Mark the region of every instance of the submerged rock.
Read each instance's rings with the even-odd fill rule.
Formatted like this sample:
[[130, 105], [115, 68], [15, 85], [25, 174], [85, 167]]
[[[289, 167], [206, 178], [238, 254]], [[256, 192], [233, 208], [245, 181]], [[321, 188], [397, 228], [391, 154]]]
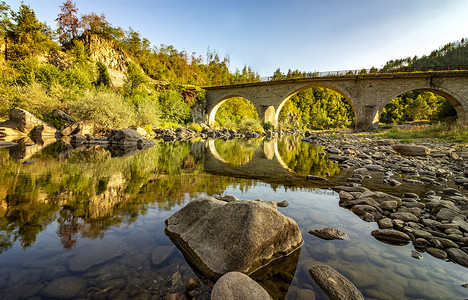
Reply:
[[274, 259], [292, 252], [302, 244], [301, 233], [295, 221], [279, 213], [275, 207], [262, 201], [256, 201], [242, 200], [229, 202], [221, 201], [210, 197], [193, 200], [166, 220], [166, 233], [190, 256], [194, 263], [203, 273], [212, 278], [218, 278], [227, 272], [236, 271], [248, 274]]
[[347, 279], [331, 267], [323, 265], [316, 265], [309, 269], [310, 274], [320, 287], [321, 287], [331, 300], [354, 299], [364, 299], [364, 298], [357, 288]]
[[47, 298], [60, 299], [71, 299], [81, 291], [85, 289], [86, 285], [86, 281], [84, 279], [76, 277], [62, 277], [54, 280], [41, 290], [41, 295]]
[[325, 229], [317, 230], [309, 230], [308, 232], [320, 238], [327, 240], [345, 240], [349, 239], [346, 233], [341, 231], [337, 229], [327, 228], [323, 228]]
[[258, 283], [253, 280], [248, 276], [242, 273], [238, 272], [229, 272], [221, 277], [216, 283], [213, 288], [211, 296], [211, 300], [241, 300], [260, 299], [258, 300], [267, 299], [273, 299]]

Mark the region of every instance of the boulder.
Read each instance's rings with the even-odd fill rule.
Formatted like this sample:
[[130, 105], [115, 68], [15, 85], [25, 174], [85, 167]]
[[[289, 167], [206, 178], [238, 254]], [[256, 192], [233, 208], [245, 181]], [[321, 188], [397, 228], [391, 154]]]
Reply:
[[54, 136], [58, 133], [57, 129], [53, 127], [45, 122], [37, 118], [33, 115], [27, 111], [22, 109], [13, 109], [9, 114], [9, 120], [4, 122], [0, 123], [0, 127], [3, 134], [27, 135], [40, 136]]
[[350, 300], [357, 299], [364, 299], [364, 298], [357, 288], [347, 279], [342, 275], [332, 268], [328, 266], [324, 265], [316, 265], [309, 269], [309, 273], [331, 300], [339, 300], [346, 299]]
[[273, 205], [260, 201], [242, 200], [227, 202], [208, 197], [194, 200], [166, 220], [166, 232], [178, 247], [192, 258], [194, 264], [205, 274], [212, 278], [218, 278], [224, 274], [233, 271], [242, 272], [248, 274], [276, 258], [289, 254], [299, 247], [302, 243], [302, 237], [299, 228], [294, 220], [281, 214]]
[[122, 152], [129, 153], [133, 151], [125, 148], [129, 146], [133, 147], [138, 149], [131, 149], [134, 150], [142, 150], [147, 149], [155, 145], [155, 142], [151, 140], [148, 140], [135, 130], [127, 128], [128, 129], [112, 129], [111, 132], [107, 138], [107, 140], [111, 145], [115, 146], [124, 147], [124, 151]]
[[320, 238], [327, 240], [345, 240], [349, 239], [346, 233], [341, 231], [337, 229], [327, 228], [323, 228], [325, 229], [317, 230], [309, 230], [308, 232]]
[[82, 135], [91, 134], [91, 135], [95, 134], [94, 129], [94, 124], [88, 121], [79, 121], [68, 126], [61, 130], [61, 135], [66, 136], [78, 134]]
[[110, 134], [107, 138], [108, 142], [112, 144], [135, 144], [140, 140], [144, 139], [144, 137], [139, 133], [135, 130], [127, 128], [128, 129], [112, 129]]
[[229, 272], [221, 277], [216, 283], [212, 289], [211, 298], [213, 300], [239, 300], [262, 299], [273, 299], [258, 283], [253, 280], [248, 276], [242, 273], [238, 272]]
[[53, 115], [54, 117], [58, 117], [62, 119], [64, 121], [68, 123], [76, 123], [76, 120], [72, 117], [63, 111], [58, 109], [57, 109], [53, 111]]
[[398, 144], [393, 146], [392, 145], [393, 150], [401, 154], [401, 155], [410, 156], [425, 156], [429, 154], [430, 150], [427, 148], [423, 146], [411, 145], [402, 144]]

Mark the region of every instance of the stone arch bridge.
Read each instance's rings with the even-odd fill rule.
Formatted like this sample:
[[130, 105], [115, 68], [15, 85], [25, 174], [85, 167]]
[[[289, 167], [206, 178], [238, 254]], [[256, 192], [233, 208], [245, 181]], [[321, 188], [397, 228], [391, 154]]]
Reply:
[[448, 100], [456, 110], [459, 119], [462, 124], [468, 124], [468, 71], [448, 71], [440, 72], [401, 73], [333, 76], [250, 83], [224, 86], [207, 87], [205, 96], [206, 104], [205, 122], [210, 125], [214, 123], [216, 112], [223, 102], [232, 97], [242, 97], [250, 101], [255, 107], [261, 120], [277, 125], [279, 113], [284, 104], [295, 94], [302, 90], [315, 87], [321, 87], [330, 89], [339, 93], [349, 101], [355, 113], [355, 130], [365, 130], [377, 127], [381, 112], [388, 102], [402, 94], [415, 90], [426, 90], [442, 96]]

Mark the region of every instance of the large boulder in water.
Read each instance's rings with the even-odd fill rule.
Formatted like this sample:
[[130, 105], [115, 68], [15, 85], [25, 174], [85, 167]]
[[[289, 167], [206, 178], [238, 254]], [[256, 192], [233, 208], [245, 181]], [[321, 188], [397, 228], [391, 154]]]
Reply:
[[228, 272], [236, 271], [249, 274], [274, 259], [291, 253], [302, 244], [302, 238], [300, 230], [295, 221], [277, 211], [276, 207], [264, 201], [255, 201], [243, 200], [227, 202], [208, 197], [194, 200], [166, 220], [166, 232], [171, 238], [202, 272], [209, 277], [216, 279]]

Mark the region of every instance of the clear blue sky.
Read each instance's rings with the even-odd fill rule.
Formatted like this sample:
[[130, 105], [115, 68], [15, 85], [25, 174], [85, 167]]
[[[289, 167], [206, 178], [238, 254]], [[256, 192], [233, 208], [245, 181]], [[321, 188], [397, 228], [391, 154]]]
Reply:
[[[98, 14], [104, 13], [112, 25], [127, 29], [131, 27], [156, 46], [163, 44], [172, 45], [180, 51], [185, 50], [189, 53], [205, 54], [208, 47], [223, 56], [229, 53], [231, 60], [231, 70], [249, 65], [262, 76], [270, 75], [279, 67], [284, 73], [289, 69], [305, 71], [324, 71], [369, 68], [373, 66], [379, 68], [389, 60], [427, 54], [445, 44], [468, 36], [468, 0], [281, 0], [234, 0], [230, 1], [212, 0], [75, 0], [79, 15], [94, 12]], [[54, 28], [63, 0], [24, 0], [36, 13], [39, 20]], [[20, 0], [6, 0], [13, 10], [17, 11]]]

